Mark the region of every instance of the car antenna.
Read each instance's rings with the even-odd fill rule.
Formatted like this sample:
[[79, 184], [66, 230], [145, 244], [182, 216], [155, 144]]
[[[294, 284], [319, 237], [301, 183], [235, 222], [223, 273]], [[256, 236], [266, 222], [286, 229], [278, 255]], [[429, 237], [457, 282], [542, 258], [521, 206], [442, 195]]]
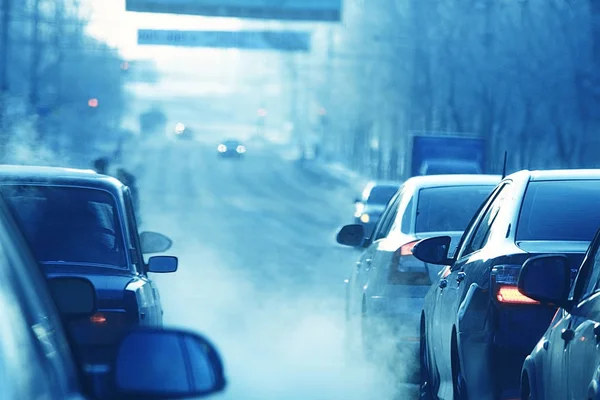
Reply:
[[507, 159], [508, 153], [506, 150], [504, 153], [503, 169], [502, 172], [502, 178], [503, 180], [506, 176], [507, 164]]

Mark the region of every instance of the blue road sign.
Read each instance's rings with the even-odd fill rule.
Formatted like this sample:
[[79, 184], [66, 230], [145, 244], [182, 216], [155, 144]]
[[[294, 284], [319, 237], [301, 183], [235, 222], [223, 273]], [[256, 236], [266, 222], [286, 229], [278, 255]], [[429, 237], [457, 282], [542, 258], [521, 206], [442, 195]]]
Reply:
[[315, 21], [323, 21], [336, 22], [341, 20], [342, 12], [342, 0], [126, 0], [126, 11], [161, 13], [196, 15], [219, 17], [290, 20]]
[[309, 51], [311, 46], [311, 32], [285, 31], [196, 31], [162, 30], [139, 29], [138, 34], [138, 45], [163, 45], [193, 47], [232, 48], [260, 50], [295, 51]]

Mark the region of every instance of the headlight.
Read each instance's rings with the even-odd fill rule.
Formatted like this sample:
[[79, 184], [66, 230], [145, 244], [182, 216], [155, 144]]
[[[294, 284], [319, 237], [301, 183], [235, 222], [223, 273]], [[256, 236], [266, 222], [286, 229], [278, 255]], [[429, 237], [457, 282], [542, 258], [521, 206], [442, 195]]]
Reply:
[[245, 153], [246, 149], [244, 146], [240, 145], [238, 147], [237, 145], [236, 151], [239, 153]]
[[222, 153], [226, 151], [227, 151], [227, 147], [224, 144], [220, 144], [217, 149], [218, 151], [218, 152]]
[[368, 223], [370, 219], [369, 215], [367, 214], [362, 214], [360, 218], [361, 222], [366, 223]]

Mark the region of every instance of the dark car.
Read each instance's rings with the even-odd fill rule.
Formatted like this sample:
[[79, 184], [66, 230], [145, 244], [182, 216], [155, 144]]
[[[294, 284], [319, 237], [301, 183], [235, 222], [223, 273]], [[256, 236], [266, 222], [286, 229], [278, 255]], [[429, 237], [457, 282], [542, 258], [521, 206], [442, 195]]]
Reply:
[[[360, 333], [362, 345], [367, 354], [376, 350], [377, 344], [383, 342], [382, 337], [392, 337], [399, 344], [418, 355], [419, 333], [419, 320], [424, 298], [432, 282], [438, 279], [439, 267], [423, 263], [412, 256], [412, 246], [422, 239], [443, 234], [458, 240], [472, 216], [501, 179], [500, 176], [484, 175], [446, 175], [413, 177], [407, 180], [390, 202], [374, 231], [372, 238], [365, 239], [362, 225], [350, 225], [341, 229], [337, 240], [342, 244], [354, 246], [360, 242], [366, 249], [352, 270], [346, 286], [346, 314], [348, 322], [348, 334]], [[451, 201], [458, 197], [461, 201]]]
[[134, 326], [146, 326], [161, 327], [163, 319], [163, 312], [158, 289], [147, 273], [174, 272], [177, 268], [177, 258], [168, 256], [150, 257], [148, 263], [144, 262], [143, 253], [164, 252], [171, 246], [171, 240], [157, 233], [145, 232], [139, 236], [130, 190], [116, 179], [89, 171], [46, 167], [2, 166], [0, 170], [0, 190], [21, 227], [36, 257], [49, 277], [66, 276], [86, 277], [94, 284], [98, 295], [98, 312], [88, 319], [74, 322], [72, 326], [76, 340], [84, 349], [89, 362], [102, 362], [108, 350], [123, 331]]
[[[555, 311], [556, 306], [560, 307], [547, 330], [523, 364], [521, 383], [521, 398], [525, 400], [567, 400], [584, 399], [595, 400], [600, 399], [600, 278], [600, 230], [590, 246], [573, 285], [570, 279], [572, 266], [564, 255], [546, 255], [529, 259], [523, 266], [518, 283], [520, 292], [537, 301], [543, 306]], [[587, 223], [580, 221], [587, 227]]]
[[[173, 330], [136, 329], [120, 337], [114, 352], [109, 353], [111, 374], [104, 387], [91, 385], [92, 377], [85, 374], [77, 359], [77, 348], [70, 340], [63, 323], [89, 317], [96, 312], [96, 292], [90, 281], [85, 278], [63, 276], [46, 279], [4, 202], [0, 200], [0, 301], [2, 305], [2, 332], [0, 339], [0, 395], [1, 399], [59, 399], [64, 400], [107, 399], [177, 399], [208, 395], [224, 390], [225, 382], [220, 356], [212, 344], [201, 336], [188, 332]], [[156, 368], [160, 365], [168, 365], [168, 369]]]
[[556, 171], [522, 171], [508, 176], [501, 182], [472, 219], [453, 255], [449, 255], [451, 238], [446, 236], [424, 239], [413, 248], [413, 254], [424, 262], [446, 266], [437, 283], [432, 285], [426, 297], [421, 319], [422, 398], [487, 399], [511, 399], [519, 396], [520, 371], [524, 360], [537, 343], [557, 310], [543, 305], [517, 291], [517, 282], [523, 263], [532, 256], [549, 253], [566, 254], [573, 266], [579, 265], [600, 223], [600, 170], [560, 170]]
[[217, 146], [218, 155], [222, 158], [242, 158], [246, 152], [246, 148], [240, 141], [231, 139], [232, 140], [226, 140], [221, 143]]
[[397, 192], [401, 185], [401, 183], [393, 181], [370, 181], [365, 187], [360, 196], [355, 199], [355, 206], [354, 223], [363, 225], [365, 229], [365, 233], [368, 237], [372, 232], [379, 218], [384, 211], [388, 203]]

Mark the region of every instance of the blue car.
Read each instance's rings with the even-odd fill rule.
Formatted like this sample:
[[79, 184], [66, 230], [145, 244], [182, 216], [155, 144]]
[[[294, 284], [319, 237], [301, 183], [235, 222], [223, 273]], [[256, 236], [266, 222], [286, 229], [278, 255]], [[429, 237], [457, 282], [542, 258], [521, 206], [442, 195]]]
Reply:
[[[421, 399], [515, 399], [520, 395], [521, 368], [526, 357], [535, 347], [556, 313], [556, 308], [545, 305], [521, 293], [516, 286], [522, 266], [531, 257], [544, 254], [564, 254], [576, 271], [600, 223], [600, 170], [556, 170], [552, 171], [522, 171], [504, 178], [475, 215], [466, 229], [455, 252], [448, 235], [425, 239], [413, 247], [414, 256], [424, 262], [445, 267], [426, 295], [420, 323], [421, 385]], [[460, 202], [462, 198], [458, 197], [452, 201]]]

